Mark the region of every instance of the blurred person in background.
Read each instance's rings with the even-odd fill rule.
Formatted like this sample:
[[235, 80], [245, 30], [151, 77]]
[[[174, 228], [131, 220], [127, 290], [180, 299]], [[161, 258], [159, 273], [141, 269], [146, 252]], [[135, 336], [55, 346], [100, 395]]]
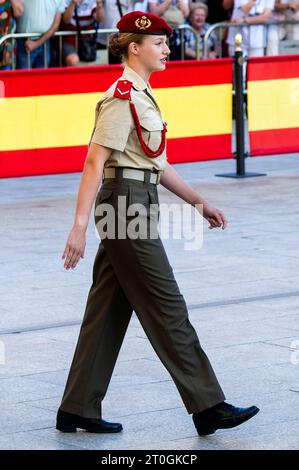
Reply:
[[22, 16], [18, 17], [16, 31], [18, 33], [38, 33], [42, 34], [39, 38], [17, 39], [17, 68], [21, 69], [45, 67], [49, 67], [51, 58], [50, 49], [50, 39], [58, 29], [65, 9], [65, 0], [22, 0], [23, 9], [24, 9]]
[[[245, 56], [264, 56], [267, 45], [267, 29], [262, 25], [257, 26], [243, 27], [238, 28], [234, 27], [229, 28], [227, 40], [229, 47], [229, 55], [233, 57], [235, 49], [235, 35], [241, 33], [243, 40], [242, 49]], [[274, 8], [275, 0], [235, 0], [234, 5], [231, 22], [236, 24], [245, 23], [252, 25], [262, 22], [266, 22], [271, 18]]]
[[299, 41], [299, 0], [295, 0], [288, 2], [285, 0], [275, 0], [275, 7], [272, 13], [272, 19], [278, 21], [297, 21], [297, 24], [290, 24], [272, 25], [268, 28], [268, 32], [267, 55], [279, 55], [280, 51], [280, 44], [282, 40]]
[[222, 10], [225, 11], [224, 15], [225, 19], [221, 21], [225, 21], [229, 19], [230, 19], [233, 11], [234, 4], [234, 0], [222, 0]]
[[[233, 5], [233, 0], [200, 0], [203, 1], [201, 2], [206, 4], [208, 8], [208, 12], [207, 21], [210, 24], [214, 24], [220, 22], [227, 21], [229, 18], [229, 10]], [[199, 1], [197, 0], [189, 0], [189, 7], [191, 8], [192, 4], [196, 3]], [[229, 4], [232, 4], [229, 8], [228, 6]]]
[[[170, 52], [169, 60], [178, 60], [183, 58], [181, 55], [181, 37], [180, 32], [176, 28], [186, 23], [190, 11], [189, 6], [189, 0], [159, 0], [155, 1], [148, 1], [148, 8], [150, 12], [158, 16], [163, 18], [174, 30], [172, 35], [169, 39], [169, 45], [171, 53]], [[186, 42], [186, 36], [184, 32], [184, 42]]]
[[[226, 21], [224, 22], [230, 21], [232, 15], [234, 3], [234, 0], [222, 0], [222, 4], [221, 9], [223, 13], [223, 18], [219, 21]], [[221, 57], [227, 57], [229, 56], [227, 40], [228, 31], [227, 27], [223, 32], [221, 46], [222, 44], [222, 50]]]
[[[66, 9], [63, 15], [61, 28], [64, 30], [69, 31], [77, 31], [77, 26], [75, 14], [77, 10], [78, 21], [80, 29], [84, 31], [89, 30], [93, 30], [95, 27], [95, 22], [101, 23], [101, 27], [105, 27], [103, 25], [105, 14], [104, 4], [103, 0], [65, 0], [66, 4]], [[74, 66], [78, 65], [80, 61], [76, 45], [76, 35], [63, 37], [62, 56], [64, 64], [68, 66]], [[90, 35], [84, 35], [83, 38], [90, 38]]]
[[294, 40], [299, 41], [299, 0], [285, 1], [287, 0], [275, 0], [275, 11], [276, 15], [281, 15], [279, 19], [292, 20], [298, 22], [298, 24], [292, 25], [286, 25], [285, 30], [285, 37], [289, 40]]
[[[4, 36], [14, 32], [15, 28], [15, 18], [22, 15], [23, 11], [23, 7], [20, 0], [0, 0], [0, 38]], [[15, 58], [15, 54], [12, 41], [10, 40], [3, 43], [0, 47], [0, 70], [9, 70], [13, 68]]]
[[[210, 26], [206, 21], [208, 14], [208, 8], [206, 4], [201, 2], [191, 3], [190, 14], [188, 19], [191, 26], [196, 30], [199, 41], [199, 45], [201, 56], [202, 58], [204, 46], [204, 37], [206, 33]], [[186, 58], [192, 59], [196, 59], [196, 43], [194, 35], [190, 30], [186, 30], [185, 54]], [[207, 42], [208, 50], [208, 58], [217, 58], [217, 46], [218, 40], [217, 36], [214, 31], [209, 37]]]
[[[201, 2], [206, 4], [208, 8], [208, 15], [206, 21], [210, 26], [216, 23], [220, 23], [229, 21], [231, 17], [234, 1], [235, 0], [200, 0]], [[226, 42], [228, 32], [228, 28], [218, 28], [214, 30], [213, 36], [216, 34], [218, 39], [217, 44], [218, 46], [217, 57], [228, 57], [228, 46]], [[197, 0], [189, 0], [189, 4], [190, 8], [199, 1]]]
[[[129, 12], [136, 11], [141, 11], [148, 12], [148, 0], [104, 0], [105, 16], [104, 20], [101, 24], [101, 29], [115, 29], [115, 26], [122, 16]], [[120, 59], [112, 54], [110, 50], [108, 49], [107, 44], [109, 40], [109, 35], [103, 33], [99, 33], [97, 39], [98, 45], [98, 49], [107, 50], [108, 54], [108, 60], [109, 64], [115, 64], [120, 63]]]

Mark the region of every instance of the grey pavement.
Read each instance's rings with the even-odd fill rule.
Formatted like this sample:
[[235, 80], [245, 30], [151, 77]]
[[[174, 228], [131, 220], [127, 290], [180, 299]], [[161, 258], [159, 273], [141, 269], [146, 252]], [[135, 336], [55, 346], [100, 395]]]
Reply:
[[[235, 171], [235, 160], [223, 160], [175, 165], [178, 172], [211, 203], [225, 212], [230, 224], [226, 230], [209, 230], [205, 221], [203, 244], [197, 252], [184, 250], [184, 240], [163, 240], [181, 290], [188, 304], [190, 319], [225, 391], [227, 401], [239, 406], [257, 405], [262, 410], [256, 417], [239, 427], [202, 438], [197, 435], [191, 417], [186, 411], [171, 377], [156, 355], [134, 313], [128, 329], [103, 405], [103, 419], [123, 422], [122, 433], [95, 435], [80, 431], [75, 434], [63, 434], [55, 430], [55, 419], [75, 346], [91, 280], [92, 265], [98, 244], [92, 219], [89, 226], [86, 254], [75, 270], [65, 272], [61, 258], [67, 235], [72, 224], [80, 173], [0, 180], [1, 253], [0, 288], [1, 297], [0, 334], [0, 449], [215, 449], [299, 449], [299, 154], [289, 155], [246, 158], [246, 170], [268, 173], [263, 177], [236, 179], [216, 177], [218, 173]], [[180, 202], [178, 198], [159, 186], [160, 203]]]

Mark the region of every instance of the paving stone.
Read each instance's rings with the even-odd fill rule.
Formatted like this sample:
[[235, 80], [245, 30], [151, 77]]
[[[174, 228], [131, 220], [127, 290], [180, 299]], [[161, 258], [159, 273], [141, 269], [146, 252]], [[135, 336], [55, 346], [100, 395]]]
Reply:
[[[175, 450], [236, 449], [299, 449], [299, 422], [296, 411], [299, 403], [299, 309], [298, 188], [299, 166], [298, 154], [246, 159], [247, 171], [267, 172], [267, 177], [236, 179], [215, 177], [214, 174], [235, 171], [235, 160], [223, 160], [175, 165], [176, 169], [190, 185], [226, 214], [230, 224], [226, 230], [209, 230], [207, 224], [203, 224], [203, 243], [198, 251], [186, 251], [186, 239], [164, 239], [164, 244], [179, 285], [189, 307], [189, 317], [212, 364], [229, 402], [239, 406], [257, 405], [262, 410], [255, 418], [235, 429], [219, 431], [212, 436], [200, 438], [171, 378], [150, 344], [135, 314], [133, 314], [103, 404], [103, 418], [123, 422], [123, 433], [94, 435], [81, 431], [68, 436], [55, 430], [55, 420], [73, 355], [91, 282], [92, 265], [98, 244], [92, 221], [89, 225], [85, 257], [73, 272], [65, 272], [61, 258], [68, 231], [72, 223], [80, 174], [50, 175], [35, 177], [2, 179], [0, 185], [1, 248], [0, 291], [0, 346], [4, 354], [0, 359], [0, 449], [171, 449]], [[159, 185], [160, 203], [179, 203], [179, 199]], [[178, 228], [175, 221], [171, 228]]]

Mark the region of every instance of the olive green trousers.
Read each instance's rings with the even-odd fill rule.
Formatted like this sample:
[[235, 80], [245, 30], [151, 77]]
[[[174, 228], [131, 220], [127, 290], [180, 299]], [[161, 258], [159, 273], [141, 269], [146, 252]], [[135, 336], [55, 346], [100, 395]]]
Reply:
[[[94, 261], [93, 280], [88, 296], [85, 313], [60, 408], [65, 411], [89, 418], [102, 418], [102, 405], [125, 334], [134, 310], [147, 337], [158, 356], [170, 374], [189, 414], [201, 411], [223, 401], [225, 397], [209, 361], [199, 342], [197, 334], [189, 319], [185, 301], [179, 289], [159, 235], [151, 238], [147, 229], [145, 238], [119, 237], [102, 238]], [[137, 219], [132, 216], [121, 217], [118, 203], [120, 195], [127, 204], [142, 204], [146, 213], [142, 218], [143, 222], [151, 220], [156, 228], [159, 217], [159, 203], [156, 185], [129, 179], [105, 179], [95, 201], [95, 224], [103, 223], [105, 215], [97, 213], [108, 205], [115, 210], [115, 223], [116, 231], [123, 221], [125, 226]], [[151, 208], [155, 209], [151, 214]]]

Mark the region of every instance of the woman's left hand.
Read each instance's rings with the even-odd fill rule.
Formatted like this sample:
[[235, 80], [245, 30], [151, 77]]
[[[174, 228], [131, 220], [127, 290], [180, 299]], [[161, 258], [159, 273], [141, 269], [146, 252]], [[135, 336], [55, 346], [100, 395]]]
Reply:
[[208, 228], [211, 229], [219, 227], [222, 227], [223, 231], [226, 227], [228, 222], [227, 221], [225, 216], [222, 211], [214, 207], [208, 203], [204, 203], [203, 206], [203, 216], [209, 223], [210, 224]]

